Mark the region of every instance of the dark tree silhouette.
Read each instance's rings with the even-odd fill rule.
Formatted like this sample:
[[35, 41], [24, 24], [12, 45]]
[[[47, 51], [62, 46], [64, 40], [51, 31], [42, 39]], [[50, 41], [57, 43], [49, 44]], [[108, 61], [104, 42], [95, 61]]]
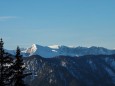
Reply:
[[25, 64], [24, 66], [22, 55], [20, 55], [20, 49], [21, 48], [17, 47], [15, 58], [16, 57], [14, 60], [13, 56], [5, 52], [3, 47], [4, 43], [2, 39], [0, 39], [0, 86], [26, 86], [23, 79], [27, 76], [32, 74], [30, 73], [24, 74]]
[[0, 38], [0, 86], [11, 86], [12, 79], [13, 75], [13, 71], [12, 67], [13, 63], [13, 60], [9, 54], [4, 52], [3, 44], [4, 45], [2, 38], [1, 40]]
[[4, 44], [1, 38], [0, 43], [0, 86], [5, 86], [4, 81], [4, 74], [3, 76], [4, 72], [3, 74], [4, 68], [3, 69], [4, 60], [4, 56], [3, 58], [4, 53], [3, 44]]
[[15, 72], [14, 79], [14, 86], [25, 86], [24, 80], [23, 79], [27, 76], [32, 74], [30, 73], [24, 74], [25, 66], [23, 62], [22, 55], [20, 55], [20, 49], [21, 48], [17, 47], [16, 54], [15, 58], [16, 56], [16, 58], [14, 66], [15, 70], [14, 68]]
[[16, 57], [15, 55], [16, 59], [14, 65], [15, 70], [14, 68], [15, 73], [14, 78], [14, 86], [25, 86], [25, 85], [23, 80], [24, 76], [23, 72], [25, 68], [24, 65], [22, 57], [20, 54], [20, 49], [21, 48], [17, 47], [16, 53]]

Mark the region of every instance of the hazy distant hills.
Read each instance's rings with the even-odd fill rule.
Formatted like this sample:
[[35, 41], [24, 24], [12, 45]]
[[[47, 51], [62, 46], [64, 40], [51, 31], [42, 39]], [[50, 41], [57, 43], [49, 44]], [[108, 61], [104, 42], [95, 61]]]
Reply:
[[[26, 57], [34, 55], [39, 55], [46, 58], [49, 58], [62, 55], [67, 56], [77, 56], [92, 55], [100, 55], [100, 54], [104, 55], [108, 55], [115, 54], [115, 50], [111, 50], [101, 47], [97, 47], [93, 46], [88, 48], [86, 47], [75, 47], [61, 46], [56, 45], [50, 46], [43, 46], [35, 44], [34, 44], [29, 48], [23, 49], [22, 47], [21, 51], [23, 56]], [[15, 51], [13, 50], [8, 50], [6, 51], [12, 54], [15, 54]]]

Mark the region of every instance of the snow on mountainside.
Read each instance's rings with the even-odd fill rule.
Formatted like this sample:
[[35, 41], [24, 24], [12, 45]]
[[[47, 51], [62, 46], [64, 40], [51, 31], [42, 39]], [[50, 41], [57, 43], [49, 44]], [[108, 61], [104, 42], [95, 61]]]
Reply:
[[[64, 46], [55, 45], [49, 46], [43, 46], [35, 44], [33, 44], [30, 48], [26, 48], [25, 50], [25, 48], [21, 48], [21, 55], [22, 53], [23, 57], [26, 57], [34, 55], [39, 55], [46, 58], [49, 58], [62, 55], [65, 56], [77, 56], [92, 55], [97, 55], [101, 54], [104, 55], [108, 55], [115, 54], [115, 50], [113, 50], [115, 49], [111, 50], [101, 47], [97, 47], [93, 46], [88, 48], [86, 47], [82, 47], [78, 46], [80, 47]], [[13, 55], [15, 55], [16, 51], [15, 53], [15, 50], [6, 50], [5, 48], [5, 51]]]
[[[62, 55], [67, 56], [76, 56], [91, 55], [100, 55], [98, 54], [108, 55], [115, 54], [115, 50], [111, 50], [101, 47], [97, 47], [93, 46], [88, 48], [86, 47], [75, 47], [61, 46], [57, 45], [49, 46], [43, 46], [35, 44], [33, 44], [30, 48], [24, 49], [21, 51], [23, 56], [26, 57], [34, 55], [39, 55], [43, 57], [48, 58]], [[11, 54], [15, 52], [13, 51], [11, 52], [10, 50]]]
[[54, 49], [59, 49], [59, 45], [54, 45], [50, 46], [47, 47]]

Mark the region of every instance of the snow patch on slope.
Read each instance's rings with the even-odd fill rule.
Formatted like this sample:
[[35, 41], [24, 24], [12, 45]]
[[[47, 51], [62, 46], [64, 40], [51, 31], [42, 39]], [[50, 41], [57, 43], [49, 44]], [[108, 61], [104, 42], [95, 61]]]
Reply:
[[47, 46], [50, 48], [55, 49], [59, 49], [60, 46], [58, 45], [53, 45], [51, 46]]

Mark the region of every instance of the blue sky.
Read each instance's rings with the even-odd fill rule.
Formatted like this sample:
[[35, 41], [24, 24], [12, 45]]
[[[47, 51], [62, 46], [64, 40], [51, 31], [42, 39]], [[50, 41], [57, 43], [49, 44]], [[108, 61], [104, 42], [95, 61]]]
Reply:
[[115, 0], [0, 0], [0, 35], [4, 40], [5, 44], [5, 48], [11, 49], [15, 49], [18, 44], [21, 47], [27, 47], [31, 46], [32, 43], [43, 45], [51, 45], [56, 44], [60, 45], [79, 46], [87, 46], [85, 47], [94, 46], [100, 46], [112, 49], [115, 48]]

